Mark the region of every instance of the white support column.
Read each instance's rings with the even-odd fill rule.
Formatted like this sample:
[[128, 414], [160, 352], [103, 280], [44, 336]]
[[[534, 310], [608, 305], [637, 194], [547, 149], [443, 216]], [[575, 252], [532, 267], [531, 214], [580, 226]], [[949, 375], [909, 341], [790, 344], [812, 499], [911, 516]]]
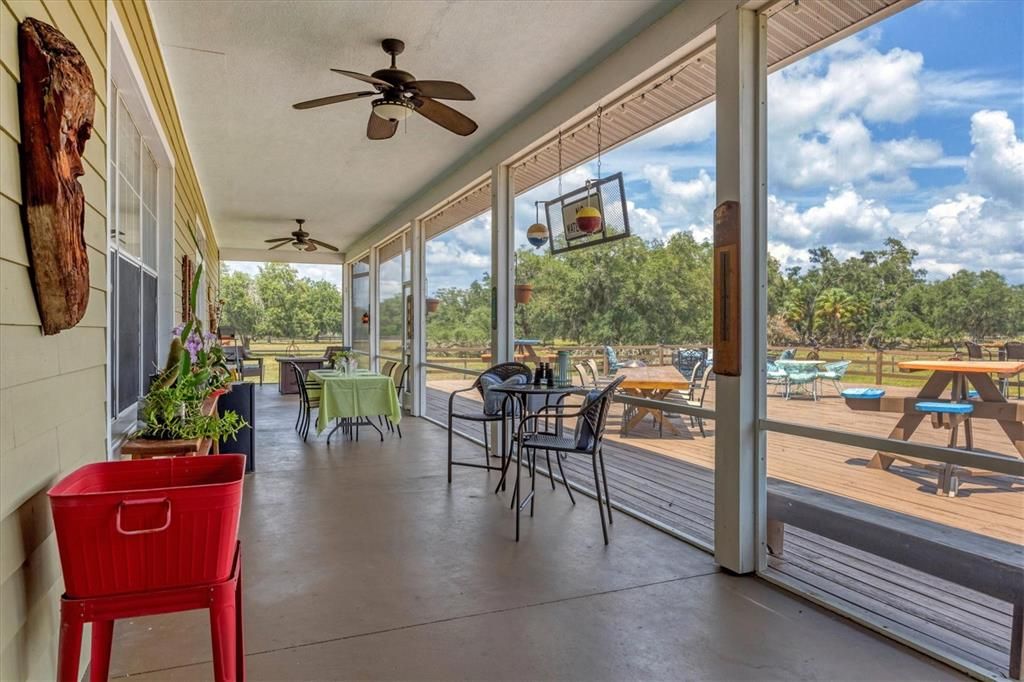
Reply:
[[411, 366], [408, 377], [411, 382], [412, 410], [413, 416], [423, 416], [426, 403], [424, 368], [422, 364], [426, 358], [425, 335], [426, 316], [425, 311], [426, 283], [425, 274], [425, 243], [421, 219], [413, 220], [410, 234], [411, 244], [411, 277], [412, 285], [411, 292], [413, 303], [412, 335], [410, 352], [411, 356]]
[[757, 420], [764, 413], [763, 348], [766, 192], [765, 177], [765, 91], [766, 87], [765, 24], [755, 11], [736, 8], [716, 22], [716, 94], [717, 204], [731, 199], [740, 203], [740, 279], [741, 377], [716, 376], [715, 526], [715, 561], [735, 574], [757, 571], [764, 537], [765, 479], [764, 437], [757, 429]]
[[376, 371], [379, 366], [378, 358], [379, 352], [379, 322], [378, 317], [379, 307], [378, 303], [379, 279], [379, 255], [377, 247], [371, 247], [369, 253], [369, 274], [368, 281], [369, 299], [367, 308], [371, 322], [368, 326], [369, 346], [369, 368]]
[[498, 165], [492, 171], [492, 205], [491, 209], [492, 223], [492, 321], [491, 348], [494, 362], [506, 362], [513, 360], [514, 332], [514, 280], [515, 276], [514, 227], [514, 189], [512, 183], [512, 174], [508, 166]]
[[343, 335], [344, 345], [348, 346], [352, 346], [352, 340], [353, 322], [351, 318], [352, 310], [352, 271], [351, 264], [345, 263], [343, 258], [342, 284], [343, 326]]

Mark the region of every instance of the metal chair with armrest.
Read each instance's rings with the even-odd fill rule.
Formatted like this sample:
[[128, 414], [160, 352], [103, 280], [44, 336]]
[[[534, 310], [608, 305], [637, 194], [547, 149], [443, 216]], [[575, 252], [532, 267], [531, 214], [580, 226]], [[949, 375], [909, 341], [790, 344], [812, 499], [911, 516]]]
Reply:
[[[520, 535], [520, 513], [526, 502], [521, 502], [521, 489], [520, 472], [525, 450], [528, 464], [532, 472], [531, 492], [527, 500], [531, 506], [531, 516], [534, 512], [536, 476], [536, 450], [556, 451], [556, 460], [561, 468], [561, 458], [569, 453], [591, 457], [594, 475], [595, 493], [600, 513], [604, 543], [608, 544], [608, 525], [613, 524], [607, 478], [603, 456], [603, 438], [609, 410], [615, 391], [626, 377], [618, 377], [602, 389], [592, 389], [578, 411], [566, 413], [564, 404], [545, 406], [520, 421], [515, 438], [518, 449], [514, 504], [516, 511], [516, 542]], [[554, 419], [558, 428], [555, 433], [538, 431], [536, 427], [541, 419]], [[576, 426], [572, 437], [561, 435], [561, 424], [568, 419], [576, 419]], [[505, 464], [505, 470], [512, 464], [510, 458]], [[563, 480], [568, 490], [568, 483], [562, 471]], [[607, 525], [604, 517], [607, 508]], [[501, 475], [504, 481], [507, 471]], [[554, 476], [549, 467], [549, 476]], [[602, 487], [605, 495], [602, 500]]]

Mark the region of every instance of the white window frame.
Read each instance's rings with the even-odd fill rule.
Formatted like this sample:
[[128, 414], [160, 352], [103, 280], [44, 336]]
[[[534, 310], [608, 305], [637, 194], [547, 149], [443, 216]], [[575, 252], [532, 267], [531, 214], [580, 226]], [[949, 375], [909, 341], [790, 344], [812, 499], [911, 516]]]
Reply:
[[[105, 254], [107, 259], [107, 290], [109, 295], [116, 272], [116, 261], [109, 256], [117, 247], [111, 240], [109, 225], [114, 222], [117, 208], [117, 177], [110, 151], [114, 146], [110, 138], [117, 130], [118, 100], [122, 101], [157, 166], [156, 189], [156, 269], [143, 265], [141, 247], [139, 259], [123, 253], [116, 257], [129, 258], [157, 277], [157, 358], [163, 348], [162, 339], [168, 339], [173, 325], [174, 243], [174, 181], [175, 159], [155, 106], [146, 87], [141, 69], [131, 48], [126, 31], [116, 11], [111, 7], [108, 12], [107, 49], [108, 80], [107, 85], [107, 242]], [[112, 306], [116, 303], [107, 295], [107, 393], [106, 400], [108, 451], [110, 457], [114, 457], [119, 445], [136, 426], [137, 403], [117, 413], [114, 401], [113, 346]]]

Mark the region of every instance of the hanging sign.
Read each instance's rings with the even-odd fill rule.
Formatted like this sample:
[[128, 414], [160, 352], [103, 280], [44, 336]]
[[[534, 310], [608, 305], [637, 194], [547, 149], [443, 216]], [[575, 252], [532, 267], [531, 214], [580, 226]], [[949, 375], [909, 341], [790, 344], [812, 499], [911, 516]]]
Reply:
[[[583, 187], [578, 188], [544, 203], [548, 226], [550, 231], [549, 244], [552, 255], [609, 242], [631, 236], [622, 173], [616, 174], [590, 181]], [[585, 218], [591, 222], [581, 225], [580, 218]]]

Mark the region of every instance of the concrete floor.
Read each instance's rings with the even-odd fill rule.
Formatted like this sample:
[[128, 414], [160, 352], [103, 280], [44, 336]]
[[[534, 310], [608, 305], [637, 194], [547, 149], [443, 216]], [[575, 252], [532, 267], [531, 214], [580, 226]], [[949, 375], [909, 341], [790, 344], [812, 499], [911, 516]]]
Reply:
[[[608, 546], [603, 545], [595, 501], [579, 497], [574, 508], [563, 490], [538, 485], [537, 516], [524, 516], [522, 542], [514, 543], [514, 519], [506, 497], [492, 494], [495, 474], [458, 468], [451, 488], [445, 480], [445, 431], [425, 421], [408, 418], [403, 422], [404, 440], [389, 435], [383, 444], [366, 428], [359, 444], [341, 440], [327, 446], [323, 435], [304, 444], [292, 429], [296, 403], [269, 385], [258, 390], [258, 472], [247, 479], [241, 529], [244, 552], [247, 676], [254, 680], [366, 679], [715, 679], [933, 680], [958, 677], [954, 671], [754, 578], [734, 578], [719, 571], [709, 555], [618, 513]], [[117, 622], [111, 673], [141, 679], [212, 680], [208, 622], [204, 611]], [[456, 438], [460, 457], [481, 458], [479, 448]]]

